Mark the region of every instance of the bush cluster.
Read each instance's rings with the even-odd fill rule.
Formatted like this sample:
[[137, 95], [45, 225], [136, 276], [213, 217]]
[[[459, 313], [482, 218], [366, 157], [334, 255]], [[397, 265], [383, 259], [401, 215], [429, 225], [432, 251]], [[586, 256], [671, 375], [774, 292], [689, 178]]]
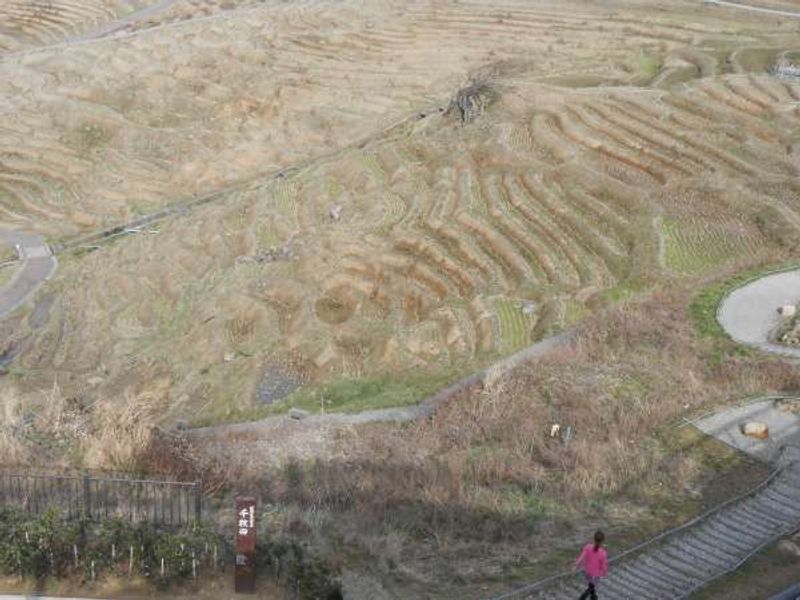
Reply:
[[[162, 530], [145, 523], [131, 523], [117, 518], [98, 523], [81, 520], [66, 520], [54, 508], [38, 516], [5, 507], [0, 512], [0, 570], [3, 574], [38, 578], [50, 576], [59, 577], [81, 574], [87, 579], [98, 577], [102, 574], [154, 576], [167, 582], [187, 579], [193, 576], [201, 566], [209, 565], [214, 547], [225, 550], [225, 540], [200, 523], [180, 532]], [[163, 577], [161, 571], [161, 559], [165, 561]]]
[[[119, 519], [109, 519], [99, 523], [82, 520], [66, 520], [54, 508], [39, 516], [4, 507], [0, 511], [0, 574], [38, 579], [49, 577], [78, 577], [86, 583], [106, 575], [123, 576], [135, 575], [150, 578], [161, 589], [232, 568], [234, 559], [232, 539], [217, 534], [205, 524], [199, 523], [177, 532], [155, 527], [146, 523], [133, 523]], [[256, 553], [258, 577], [272, 579], [298, 595], [301, 600], [312, 600], [336, 597], [339, 587], [337, 573], [321, 559], [310, 553], [303, 545], [291, 540], [270, 539], [259, 542]]]

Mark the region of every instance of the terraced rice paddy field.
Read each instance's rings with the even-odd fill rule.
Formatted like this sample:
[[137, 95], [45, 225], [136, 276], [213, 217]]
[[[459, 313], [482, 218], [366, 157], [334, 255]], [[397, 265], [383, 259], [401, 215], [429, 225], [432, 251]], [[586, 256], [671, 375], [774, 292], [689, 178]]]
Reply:
[[[132, 390], [160, 395], [165, 419], [230, 420], [264, 413], [255, 400], [264, 375], [280, 369], [290, 378], [323, 388], [339, 381], [400, 381], [414, 373], [413, 401], [447, 380], [568, 326], [631, 290], [671, 278], [702, 276], [736, 262], [789, 253], [800, 230], [800, 81], [774, 78], [767, 69], [781, 57], [800, 51], [796, 23], [692, 2], [373, 2], [176, 2], [128, 22], [120, 34], [91, 39], [91, 32], [149, 4], [54, 0], [39, 10], [37, 3], [4, 3], [0, 32], [0, 226], [44, 233], [61, 242], [209, 193], [220, 192], [215, 201], [93, 250], [65, 255], [49, 288], [57, 294], [45, 323], [28, 323], [30, 306], [2, 325], [20, 351], [14, 367], [31, 387], [56, 377], [67, 392], [92, 397]], [[447, 106], [452, 95], [471, 81], [483, 83], [484, 112], [466, 124]]]

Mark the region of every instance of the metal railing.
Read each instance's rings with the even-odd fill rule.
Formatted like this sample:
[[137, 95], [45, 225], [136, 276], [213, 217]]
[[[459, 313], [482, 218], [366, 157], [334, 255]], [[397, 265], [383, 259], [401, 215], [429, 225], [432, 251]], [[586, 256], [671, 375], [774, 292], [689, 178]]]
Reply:
[[184, 482], [161, 479], [142, 479], [126, 474], [111, 474], [95, 472], [67, 473], [53, 473], [35, 472], [24, 469], [0, 469], [0, 507], [11, 507], [35, 514], [40, 514], [54, 508], [63, 516], [70, 519], [100, 520], [110, 518], [119, 518], [135, 522], [146, 522], [167, 526], [183, 526], [201, 519], [202, 503], [202, 487], [200, 482]]
[[[609, 559], [609, 565], [617, 564], [622, 560], [638, 554], [657, 545], [666, 538], [678, 534], [691, 528], [719, 513], [726, 508], [761, 491], [774, 481], [776, 477], [782, 473], [786, 467], [780, 467], [773, 470], [766, 479], [753, 488], [726, 501], [697, 516], [684, 524], [668, 530], [629, 549]], [[543, 591], [547, 587], [561, 581], [565, 581], [581, 576], [573, 570], [559, 573], [527, 585], [493, 597], [487, 600], [523, 600], [531, 594]], [[734, 567], [723, 571], [698, 583], [689, 593], [692, 593], [721, 577], [734, 571], [765, 546], [786, 534], [786, 532], [779, 532], [762, 544], [752, 550], [747, 556]], [[688, 597], [688, 594], [681, 597]]]

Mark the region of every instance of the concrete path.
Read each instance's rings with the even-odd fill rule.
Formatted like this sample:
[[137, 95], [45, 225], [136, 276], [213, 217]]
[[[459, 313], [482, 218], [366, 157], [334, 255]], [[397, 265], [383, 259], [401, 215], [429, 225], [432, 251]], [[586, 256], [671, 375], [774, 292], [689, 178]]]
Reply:
[[[431, 416], [440, 404], [470, 389], [483, 385], [488, 381], [527, 362], [532, 361], [568, 344], [574, 339], [575, 331], [570, 331], [546, 338], [503, 359], [484, 369], [456, 382], [415, 405], [403, 407], [364, 411], [357, 413], [330, 413], [322, 415], [311, 415], [302, 420], [304, 426], [329, 424], [342, 426], [378, 422], [404, 422]], [[273, 431], [275, 426], [293, 420], [287, 415], [280, 415], [255, 421], [197, 428], [187, 431], [190, 436], [200, 437], [231, 433], [267, 433]]]
[[800, 357], [800, 349], [769, 342], [770, 335], [780, 322], [780, 316], [777, 311], [780, 306], [797, 303], [800, 299], [800, 269], [768, 275], [734, 290], [723, 300], [717, 312], [717, 320], [734, 341], [761, 349], [765, 351], [791, 357]]
[[722, 0], [704, 0], [705, 4], [710, 4], [727, 7], [734, 8], [773, 15], [793, 17], [796, 18], [800, 18], [800, 12], [794, 12], [757, 6], [755, 6]]
[[0, 288], [0, 318], [10, 313], [28, 299], [53, 273], [57, 267], [57, 260], [41, 236], [6, 230], [0, 230], [0, 242], [5, 243], [17, 248], [22, 264], [22, 270], [6, 285]]
[[[800, 447], [800, 400], [780, 397], [769, 397], [726, 409], [699, 419], [693, 422], [698, 429], [732, 447], [763, 461], [772, 463], [777, 460], [783, 447], [790, 446]], [[740, 425], [750, 421], [764, 422], [769, 427], [769, 438], [762, 440], [741, 434]]]

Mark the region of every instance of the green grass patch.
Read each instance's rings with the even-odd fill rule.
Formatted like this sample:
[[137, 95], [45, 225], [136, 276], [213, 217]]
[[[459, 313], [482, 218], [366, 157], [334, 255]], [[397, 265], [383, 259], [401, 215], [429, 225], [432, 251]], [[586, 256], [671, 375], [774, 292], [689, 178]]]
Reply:
[[384, 376], [342, 379], [328, 384], [312, 385], [300, 389], [278, 403], [268, 406], [238, 407], [232, 402], [225, 403], [224, 409], [218, 404], [212, 409], [199, 415], [189, 423], [193, 428], [224, 423], [250, 421], [283, 414], [294, 408], [305, 410], [313, 414], [328, 413], [357, 413], [363, 411], [414, 405], [464, 375], [470, 369], [463, 367], [457, 370], [450, 369], [437, 373], [404, 374], [401, 379]]
[[655, 77], [660, 71], [662, 64], [661, 59], [648, 55], [639, 56], [639, 67], [641, 74], [651, 79]]
[[523, 313], [523, 302], [501, 298], [494, 301], [495, 310], [499, 323], [501, 339], [501, 352], [511, 352], [521, 348], [530, 342], [533, 320], [533, 315], [527, 315]]
[[615, 286], [606, 290], [599, 294], [600, 298], [606, 303], [611, 304], [615, 304], [624, 300], [634, 297], [647, 290], [649, 286], [648, 283], [639, 279], [627, 279], [620, 282]]
[[698, 274], [707, 272], [737, 257], [755, 252], [753, 240], [742, 234], [727, 230], [713, 223], [695, 222], [682, 222], [666, 218], [661, 226], [665, 241], [665, 261], [668, 268], [679, 274]]
[[665, 456], [688, 455], [697, 463], [715, 472], [721, 472], [735, 467], [743, 463], [748, 458], [744, 454], [711, 436], [704, 433], [688, 423], [684, 426], [665, 428], [655, 436]]
[[719, 305], [726, 295], [735, 289], [751, 281], [775, 272], [786, 271], [800, 267], [800, 263], [792, 262], [781, 266], [748, 270], [720, 282], [705, 287], [696, 294], [689, 307], [691, 316], [700, 337], [722, 340], [729, 340], [728, 336], [717, 320], [716, 316]]
[[17, 274], [20, 270], [21, 263], [12, 263], [4, 266], [0, 266], [0, 287], [10, 283], [15, 278]]
[[401, 380], [385, 377], [373, 377], [354, 379], [345, 379], [323, 386], [298, 390], [284, 401], [274, 407], [279, 410], [287, 410], [293, 407], [320, 413], [323, 408], [327, 412], [357, 413], [365, 410], [414, 405], [447, 383], [446, 375], [422, 376], [407, 375]]

